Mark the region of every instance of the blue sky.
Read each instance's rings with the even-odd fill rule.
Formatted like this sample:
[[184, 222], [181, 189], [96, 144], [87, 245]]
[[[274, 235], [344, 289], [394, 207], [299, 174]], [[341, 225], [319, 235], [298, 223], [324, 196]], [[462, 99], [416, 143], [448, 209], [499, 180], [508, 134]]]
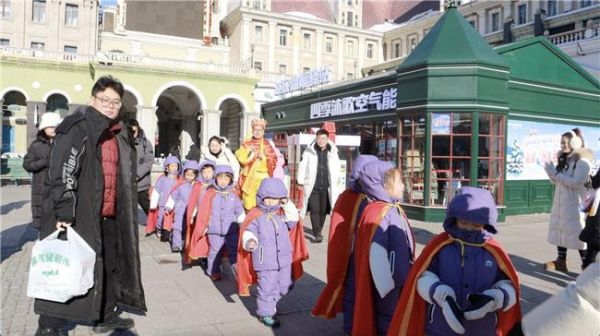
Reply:
[[106, 6], [115, 5], [117, 1], [118, 0], [100, 0], [101, 5]]

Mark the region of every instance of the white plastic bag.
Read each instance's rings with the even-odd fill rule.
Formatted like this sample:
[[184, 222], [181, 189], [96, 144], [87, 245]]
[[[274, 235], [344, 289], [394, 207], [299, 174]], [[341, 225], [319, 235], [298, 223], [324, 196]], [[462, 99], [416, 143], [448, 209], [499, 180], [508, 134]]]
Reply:
[[94, 250], [89, 246], [73, 228], [66, 228], [67, 240], [58, 239], [59, 230], [55, 231], [43, 240], [39, 240], [33, 245], [27, 290], [27, 296], [47, 300], [59, 302], [65, 302], [74, 297], [84, 295], [94, 284], [94, 267], [96, 259]]

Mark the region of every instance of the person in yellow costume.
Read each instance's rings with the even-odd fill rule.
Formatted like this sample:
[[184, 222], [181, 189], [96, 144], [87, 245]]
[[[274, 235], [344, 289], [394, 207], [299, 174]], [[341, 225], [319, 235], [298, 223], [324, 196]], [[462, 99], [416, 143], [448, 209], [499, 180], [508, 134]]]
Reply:
[[265, 178], [269, 177], [284, 178], [283, 167], [284, 162], [283, 157], [272, 141], [264, 139], [264, 133], [267, 125], [267, 121], [263, 119], [255, 119], [251, 121], [252, 136], [243, 142], [241, 146], [235, 153], [241, 167], [241, 173], [238, 182], [239, 189], [241, 193], [244, 208], [248, 211], [256, 206], [256, 195], [261, 182]]

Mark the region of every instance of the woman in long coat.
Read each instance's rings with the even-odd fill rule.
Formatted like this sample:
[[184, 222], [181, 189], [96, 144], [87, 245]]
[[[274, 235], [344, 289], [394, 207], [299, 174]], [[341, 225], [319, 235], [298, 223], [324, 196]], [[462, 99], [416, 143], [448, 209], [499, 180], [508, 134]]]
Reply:
[[586, 244], [578, 239], [584, 224], [585, 214], [579, 211], [579, 204], [587, 189], [585, 185], [589, 180], [590, 169], [593, 156], [592, 151], [584, 147], [583, 140], [578, 129], [562, 134], [561, 149], [559, 153], [557, 167], [551, 162], [546, 163], [545, 168], [551, 182], [555, 184], [555, 190], [551, 213], [548, 237], [548, 242], [557, 246], [558, 256], [556, 260], [545, 263], [545, 269], [568, 272], [566, 263], [567, 249], [578, 249], [583, 262], [586, 252]]
[[23, 165], [24, 169], [33, 174], [32, 181], [31, 194], [32, 224], [38, 230], [40, 226], [40, 220], [42, 213], [42, 208], [44, 185], [47, 179], [47, 173], [49, 165], [50, 153], [55, 135], [55, 129], [61, 122], [60, 114], [49, 112], [42, 115], [40, 123], [38, 127], [39, 131], [36, 138], [31, 144], [24, 158]]

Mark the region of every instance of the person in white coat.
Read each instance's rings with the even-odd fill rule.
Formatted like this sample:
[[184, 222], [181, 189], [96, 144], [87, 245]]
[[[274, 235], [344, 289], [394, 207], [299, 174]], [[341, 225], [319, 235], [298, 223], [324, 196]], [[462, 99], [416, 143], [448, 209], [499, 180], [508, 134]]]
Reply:
[[209, 140], [208, 146], [204, 144], [201, 148], [201, 158], [200, 162], [204, 160], [210, 160], [214, 161], [218, 165], [227, 165], [231, 167], [233, 171], [234, 175], [234, 186], [237, 182], [239, 177], [240, 169], [240, 165], [237, 159], [233, 153], [230, 149], [226, 147], [225, 143], [226, 143], [225, 139], [218, 136], [212, 136]]
[[550, 219], [548, 238], [549, 243], [557, 246], [558, 256], [556, 260], [545, 263], [545, 269], [563, 272], [568, 272], [566, 261], [567, 249], [578, 249], [583, 262], [586, 252], [586, 244], [579, 240], [579, 234], [584, 226], [585, 216], [579, 209], [579, 204], [586, 191], [585, 185], [588, 181], [593, 157], [592, 151], [584, 147], [584, 141], [578, 128], [563, 134], [561, 140], [561, 149], [559, 153], [557, 167], [551, 162], [545, 163], [545, 169], [550, 179], [551, 183], [555, 184], [555, 189]]
[[329, 134], [326, 130], [322, 129], [316, 133], [316, 139], [305, 150], [298, 168], [297, 181], [299, 188], [303, 189], [304, 195], [301, 211], [301, 218], [305, 216], [306, 212], [310, 210], [310, 216], [314, 242], [319, 243], [323, 240], [321, 232], [327, 215], [331, 210], [337, 199], [341, 191], [338, 185], [338, 181], [340, 173], [340, 161], [338, 155], [338, 150], [335, 144], [329, 140]]
[[522, 324], [512, 330], [509, 336], [525, 335], [530, 336], [561, 336], [565, 335], [592, 336], [600, 335], [600, 259], [597, 258], [577, 279], [557, 294], [547, 300], [523, 317]]

